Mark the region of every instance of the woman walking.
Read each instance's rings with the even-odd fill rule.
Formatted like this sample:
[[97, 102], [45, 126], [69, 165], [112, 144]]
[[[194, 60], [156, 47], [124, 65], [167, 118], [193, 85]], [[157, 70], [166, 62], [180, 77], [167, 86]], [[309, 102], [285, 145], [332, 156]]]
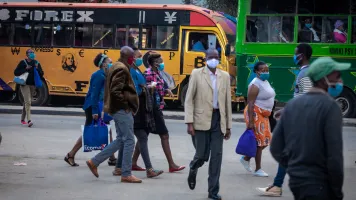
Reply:
[[[137, 164], [138, 155], [135, 161], [133, 158], [132, 170], [139, 171], [146, 170], [147, 178], [153, 178], [159, 176], [164, 172], [161, 170], [154, 170], [151, 163], [149, 155], [148, 144], [148, 134], [151, 128], [150, 127], [152, 124], [148, 118], [151, 118], [152, 114], [152, 105], [153, 107], [152, 98], [146, 86], [146, 81], [142, 73], [138, 67], [142, 64], [142, 54], [138, 49], [134, 49], [135, 51], [135, 63], [131, 66], [130, 71], [131, 76], [134, 82], [137, 94], [139, 97], [139, 107], [138, 111], [134, 117], [134, 133], [137, 139], [137, 142], [135, 151], [140, 150], [137, 152], [141, 153], [146, 169], [141, 168]], [[116, 167], [112, 174], [115, 176], [121, 176], [121, 172], [123, 152], [123, 146], [121, 146]]]
[[156, 126], [156, 130], [152, 133], [160, 135], [161, 140], [161, 144], [169, 165], [169, 172], [171, 173], [183, 170], [186, 166], [179, 166], [175, 164], [173, 160], [169, 142], [169, 136], [168, 132], [163, 116], [162, 110], [164, 107], [164, 100], [163, 98], [167, 92], [171, 96], [173, 96], [172, 92], [168, 89], [164, 89], [164, 82], [163, 78], [159, 75], [159, 69], [163, 70], [164, 66], [163, 60], [160, 54], [156, 53], [151, 53], [148, 58], [148, 63], [150, 66], [144, 73], [145, 78], [147, 86], [151, 91], [153, 95], [153, 105], [154, 103], [153, 109], [154, 121]]
[[[31, 105], [32, 93], [34, 89], [35, 91], [34, 85], [35, 87], [35, 77], [34, 79], [35, 74], [34, 70], [36, 69], [41, 77], [42, 80], [44, 73], [42, 69], [41, 65], [36, 59], [35, 61], [36, 56], [33, 50], [29, 48], [26, 52], [27, 59], [26, 57], [25, 59], [20, 61], [14, 72], [15, 77], [16, 76], [20, 76], [25, 73], [27, 72], [28, 74], [25, 85], [20, 85], [20, 90], [24, 100], [23, 104], [23, 108], [21, 118], [21, 124], [24, 125], [28, 125], [28, 127], [32, 127], [33, 123], [31, 120]], [[26, 116], [27, 118], [27, 123], [25, 120]]]
[[[265, 62], [257, 62], [254, 67], [254, 71], [257, 77], [253, 79], [249, 85], [248, 91], [248, 95], [247, 99], [248, 103], [244, 111], [244, 117], [246, 122], [247, 128], [253, 130], [257, 141], [257, 151], [255, 159], [256, 164], [256, 168], [254, 174], [256, 176], [262, 177], [266, 177], [269, 175], [261, 169], [261, 165], [262, 151], [270, 144], [271, 138], [271, 132], [269, 118], [273, 109], [274, 105], [275, 96], [275, 92], [268, 81], [269, 77], [269, 69]], [[251, 157], [242, 156], [240, 161], [244, 167], [247, 171], [252, 172], [250, 165], [250, 161]]]
[[[101, 112], [99, 108], [99, 102], [103, 100], [104, 82], [105, 83], [107, 69], [111, 67], [112, 63], [112, 60], [104, 54], [100, 53], [94, 58], [94, 65], [100, 69], [93, 73], [90, 80], [90, 84], [88, 92], [86, 96], [83, 108], [85, 112], [86, 118], [85, 122], [85, 126], [92, 125], [93, 120], [97, 120], [100, 118]], [[76, 154], [82, 146], [82, 136], [80, 136], [72, 149], [66, 156], [63, 160], [73, 167], [80, 166], [75, 162], [74, 158]], [[116, 160], [113, 154], [109, 161], [109, 165], [115, 165]], [[111, 135], [111, 130], [110, 133]]]

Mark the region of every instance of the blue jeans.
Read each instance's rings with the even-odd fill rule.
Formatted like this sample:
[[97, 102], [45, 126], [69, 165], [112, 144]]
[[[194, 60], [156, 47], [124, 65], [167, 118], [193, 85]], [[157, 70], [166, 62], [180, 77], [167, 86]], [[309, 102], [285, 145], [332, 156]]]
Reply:
[[132, 160], [132, 156], [134, 149], [135, 143], [133, 126], [134, 122], [133, 116], [131, 112], [127, 113], [122, 109], [113, 115], [113, 117], [115, 124], [117, 135], [116, 139], [111, 143], [102, 151], [94, 157], [92, 159], [93, 165], [98, 166], [112, 155], [121, 148], [123, 156], [122, 157], [122, 176], [124, 177], [131, 176]]
[[274, 180], [273, 186], [282, 187], [284, 180], [284, 179], [286, 175], [286, 169], [284, 168], [280, 165], [278, 167], [278, 171], [276, 176]]

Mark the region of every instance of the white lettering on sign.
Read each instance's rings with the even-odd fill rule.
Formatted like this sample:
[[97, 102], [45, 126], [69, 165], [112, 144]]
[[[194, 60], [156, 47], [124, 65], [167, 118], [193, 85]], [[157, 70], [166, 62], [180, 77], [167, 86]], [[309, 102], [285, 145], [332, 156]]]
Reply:
[[[16, 16], [15, 21], [23, 21], [25, 17], [30, 17], [30, 20], [38, 21], [42, 21], [41, 20], [50, 22], [51, 21], [57, 22], [58, 21], [67, 22], [71, 22], [75, 19], [73, 19], [74, 11], [62, 11], [46, 10], [42, 11], [38, 10], [33, 11], [25, 10], [16, 10]], [[76, 11], [79, 16], [76, 20], [78, 22], [93, 22], [93, 18], [90, 16], [94, 14], [94, 11]], [[0, 11], [0, 17], [2, 13]], [[1, 18], [5, 19], [5, 16]], [[61, 15], [61, 17], [58, 16]]]
[[166, 21], [170, 24], [171, 24], [176, 21], [177, 21], [177, 17], [175, 15], [178, 13], [176, 12], [172, 12], [172, 14], [168, 13], [170, 12], [165, 12], [166, 15], [164, 21]]

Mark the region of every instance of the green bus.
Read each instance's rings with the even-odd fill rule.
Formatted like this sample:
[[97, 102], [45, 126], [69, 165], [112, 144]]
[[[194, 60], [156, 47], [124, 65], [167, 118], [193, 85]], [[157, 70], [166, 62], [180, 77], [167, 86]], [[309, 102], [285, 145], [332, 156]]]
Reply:
[[239, 0], [238, 5], [236, 47], [235, 45], [237, 73], [237, 82], [236, 95], [247, 97], [247, 87], [250, 82], [255, 76], [252, 69], [255, 63], [259, 61], [264, 61], [269, 65], [271, 74], [270, 78], [270, 82], [277, 94], [276, 99], [280, 102], [286, 102], [292, 98], [296, 79], [299, 69], [293, 62], [293, 57], [297, 43], [309, 43], [313, 49], [313, 53], [312, 60], [318, 57], [329, 56], [340, 62], [348, 62], [352, 63], [352, 69], [343, 73], [344, 90], [337, 100], [342, 110], [344, 117], [356, 117], [356, 23], [356, 0], [338, 0], [337, 2], [320, 0], [249, 0]]

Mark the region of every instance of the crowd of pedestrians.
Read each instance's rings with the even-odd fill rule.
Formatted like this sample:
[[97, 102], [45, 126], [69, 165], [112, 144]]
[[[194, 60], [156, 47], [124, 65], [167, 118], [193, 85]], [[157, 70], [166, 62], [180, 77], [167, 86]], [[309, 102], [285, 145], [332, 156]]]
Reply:
[[[255, 157], [256, 167], [253, 171], [250, 165], [251, 157], [242, 154], [240, 161], [243, 167], [249, 172], [258, 177], [267, 177], [268, 175], [262, 168], [262, 151], [269, 146], [273, 157], [279, 164], [277, 174], [272, 185], [256, 189], [264, 196], [282, 196], [282, 187], [286, 173], [290, 176], [290, 188], [296, 200], [337, 200], [342, 199], [343, 174], [342, 117], [340, 109], [333, 98], [339, 96], [343, 88], [341, 72], [350, 68], [350, 64], [337, 62], [328, 57], [318, 58], [310, 64], [313, 49], [307, 44], [300, 44], [295, 48], [294, 63], [301, 68], [295, 82], [294, 98], [281, 110], [275, 111], [276, 93], [269, 82], [270, 72], [266, 62], [255, 63], [254, 70], [256, 76], [248, 86], [247, 106], [244, 111], [246, 129], [253, 130], [256, 142], [257, 150]], [[148, 179], [162, 175], [163, 170], [154, 169], [149, 155], [148, 140], [149, 133], [158, 135], [168, 163], [168, 171], [172, 173], [183, 170], [185, 166], [178, 165], [174, 162], [169, 142], [169, 131], [163, 118], [164, 96], [173, 94], [160, 74], [164, 69], [163, 57], [158, 53], [151, 51], [147, 59], [149, 66], [143, 73], [139, 68], [143, 63], [142, 55], [139, 49], [126, 46], [121, 48], [119, 61], [114, 62], [105, 54], [99, 53], [94, 59], [94, 65], [99, 68], [90, 78], [90, 84], [83, 108], [86, 117], [84, 125], [89, 125], [101, 118], [107, 125], [113, 119], [116, 129], [116, 139], [112, 140], [112, 134], [110, 129], [110, 144], [92, 158], [85, 162], [94, 176], [99, 177], [98, 166], [108, 159], [109, 166], [115, 166], [112, 176], [121, 176], [121, 182], [132, 183], [142, 183], [142, 180], [133, 175], [131, 171], [146, 171]], [[228, 73], [218, 68], [219, 62], [219, 52], [213, 48], [206, 50], [206, 66], [192, 71], [185, 101], [185, 121], [195, 149], [195, 154], [189, 166], [188, 185], [191, 190], [195, 190], [198, 171], [209, 159], [208, 199], [222, 199], [219, 193], [223, 148], [223, 141], [231, 137], [232, 119], [230, 77]], [[36, 74], [42, 79], [44, 73], [39, 62], [35, 58], [33, 50], [29, 49], [26, 53], [26, 58], [20, 61], [14, 73], [17, 78], [26, 73], [26, 81], [20, 88], [24, 101], [21, 123], [30, 127], [33, 125], [30, 112], [32, 91], [35, 84]], [[74, 159], [76, 154], [82, 146], [82, 136], [80, 136], [72, 149], [67, 154], [63, 160], [73, 167], [79, 166]], [[136, 164], [140, 154], [143, 158], [145, 169]], [[118, 158], [114, 155], [118, 150]], [[136, 145], [134, 135], [137, 139]]]

